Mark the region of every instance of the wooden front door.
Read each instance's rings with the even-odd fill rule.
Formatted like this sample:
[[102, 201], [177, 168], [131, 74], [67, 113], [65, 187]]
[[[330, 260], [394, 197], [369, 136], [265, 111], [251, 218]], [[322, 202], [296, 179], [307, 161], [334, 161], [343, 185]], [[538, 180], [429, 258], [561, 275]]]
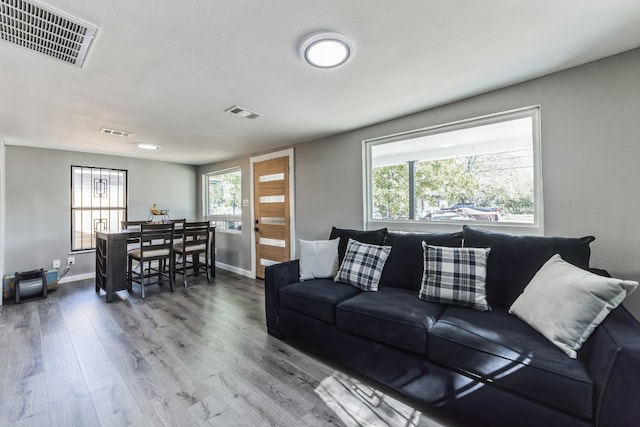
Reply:
[[256, 260], [256, 277], [264, 279], [265, 266], [290, 260], [290, 211], [289, 188], [289, 156], [272, 159], [254, 163], [254, 197]]

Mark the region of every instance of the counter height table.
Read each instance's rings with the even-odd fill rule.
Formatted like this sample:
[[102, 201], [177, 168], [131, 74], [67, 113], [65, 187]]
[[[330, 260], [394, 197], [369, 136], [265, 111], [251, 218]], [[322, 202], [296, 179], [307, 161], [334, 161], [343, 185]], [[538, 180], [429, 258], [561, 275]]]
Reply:
[[[98, 231], [96, 234], [96, 280], [95, 289], [98, 293], [102, 288], [106, 293], [106, 301], [110, 302], [114, 301], [114, 292], [128, 289], [127, 276], [127, 241], [140, 235], [140, 230], [120, 230], [118, 231]], [[208, 255], [211, 261], [212, 276], [215, 277], [215, 226], [210, 227], [210, 245]]]

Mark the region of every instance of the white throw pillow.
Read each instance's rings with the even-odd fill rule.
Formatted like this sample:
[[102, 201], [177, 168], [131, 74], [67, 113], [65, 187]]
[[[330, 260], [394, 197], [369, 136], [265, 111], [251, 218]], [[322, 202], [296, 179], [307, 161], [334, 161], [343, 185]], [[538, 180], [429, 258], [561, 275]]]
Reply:
[[578, 351], [594, 330], [605, 318], [609, 312], [618, 306], [638, 286], [638, 282], [605, 277], [594, 274], [568, 263], [556, 254], [543, 265], [511, 307], [509, 311], [530, 325], [563, 351], [570, 357], [575, 359]]
[[338, 247], [340, 238], [330, 240], [322, 240], [312, 241], [298, 240], [299, 248], [299, 261], [300, 281], [308, 280], [318, 278], [333, 278], [338, 268]]

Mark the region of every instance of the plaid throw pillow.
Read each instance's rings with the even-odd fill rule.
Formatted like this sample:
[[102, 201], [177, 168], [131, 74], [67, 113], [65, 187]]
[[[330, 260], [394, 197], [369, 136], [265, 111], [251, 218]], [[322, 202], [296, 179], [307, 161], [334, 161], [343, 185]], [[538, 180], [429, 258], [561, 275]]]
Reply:
[[335, 277], [334, 281], [349, 284], [365, 291], [377, 291], [379, 282], [385, 262], [391, 251], [391, 246], [381, 246], [362, 243], [349, 238], [344, 259]]
[[470, 307], [482, 311], [490, 311], [487, 301], [485, 287], [487, 258], [491, 248], [455, 248], [431, 246], [423, 242], [424, 256], [424, 270], [419, 297], [424, 300], [440, 303]]

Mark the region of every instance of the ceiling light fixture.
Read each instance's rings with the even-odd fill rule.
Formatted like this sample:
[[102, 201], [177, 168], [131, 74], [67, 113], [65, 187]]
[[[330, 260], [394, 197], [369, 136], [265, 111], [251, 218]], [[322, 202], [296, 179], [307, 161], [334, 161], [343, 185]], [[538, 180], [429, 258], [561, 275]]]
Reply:
[[136, 146], [141, 149], [148, 150], [157, 150], [161, 148], [161, 146], [156, 144], [148, 143], [137, 143]]
[[300, 53], [303, 59], [312, 66], [320, 68], [333, 68], [338, 67], [346, 63], [351, 58], [353, 51], [352, 43], [344, 36], [338, 33], [332, 32], [324, 32], [308, 36], [302, 44], [300, 49]]

